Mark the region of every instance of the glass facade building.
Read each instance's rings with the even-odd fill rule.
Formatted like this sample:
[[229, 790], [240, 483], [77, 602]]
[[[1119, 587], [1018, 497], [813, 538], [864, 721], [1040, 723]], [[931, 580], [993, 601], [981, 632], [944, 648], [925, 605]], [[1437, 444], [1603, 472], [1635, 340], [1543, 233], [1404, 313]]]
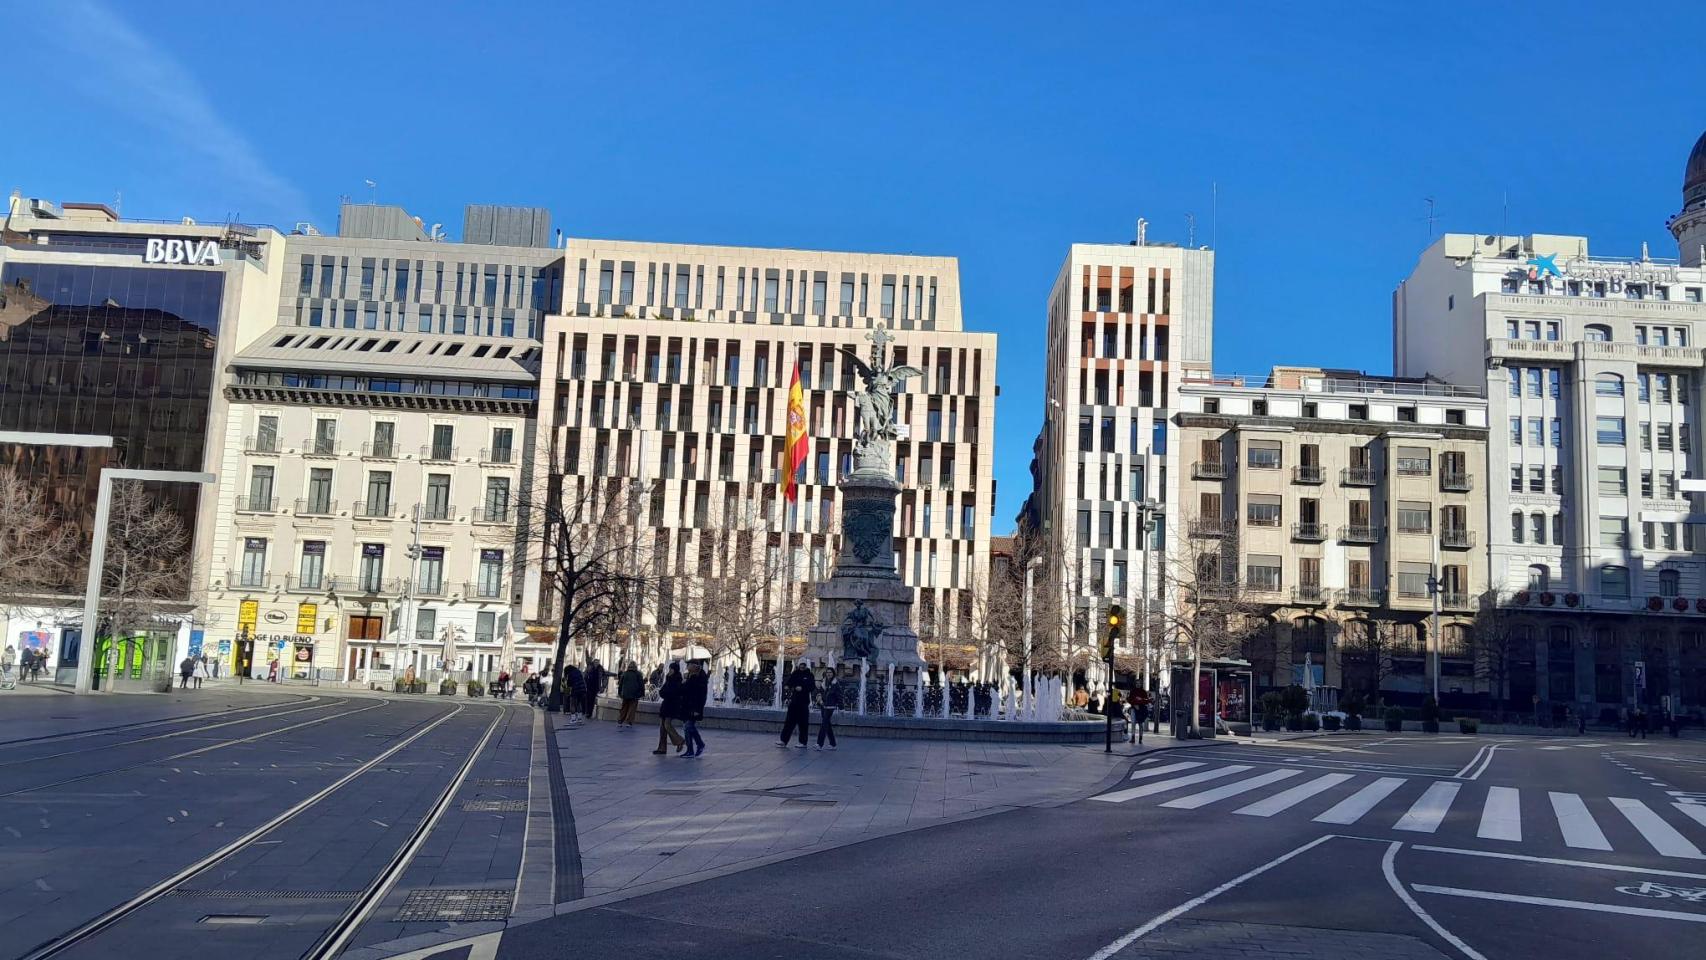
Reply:
[[[53, 490], [65, 517], [85, 529], [92, 522], [93, 500], [101, 466], [186, 471], [201, 470], [215, 373], [216, 341], [225, 282], [224, 271], [11, 261], [0, 272], [0, 430], [112, 436], [114, 446], [108, 451], [28, 445], [0, 446], [0, 465], [15, 466]], [[194, 531], [197, 489], [177, 483], [151, 491], [179, 512], [187, 530]]]

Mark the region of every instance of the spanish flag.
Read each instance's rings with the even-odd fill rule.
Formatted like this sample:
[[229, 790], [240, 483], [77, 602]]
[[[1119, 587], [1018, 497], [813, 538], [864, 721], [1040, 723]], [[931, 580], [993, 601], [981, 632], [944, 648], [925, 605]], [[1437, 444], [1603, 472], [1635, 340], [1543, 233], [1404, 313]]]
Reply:
[[783, 490], [784, 496], [789, 502], [797, 501], [798, 487], [797, 476], [801, 465], [807, 457], [808, 440], [806, 432], [805, 404], [800, 379], [798, 361], [793, 368], [788, 398], [786, 434], [783, 455], [785, 474]]

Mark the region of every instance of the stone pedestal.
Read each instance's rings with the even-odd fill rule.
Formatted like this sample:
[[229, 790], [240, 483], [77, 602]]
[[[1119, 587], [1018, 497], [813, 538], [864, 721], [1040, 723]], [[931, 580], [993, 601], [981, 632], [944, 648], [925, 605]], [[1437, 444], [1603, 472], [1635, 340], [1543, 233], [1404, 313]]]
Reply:
[[902, 580], [895, 568], [893, 533], [895, 506], [900, 486], [887, 472], [860, 469], [842, 479], [838, 485], [843, 501], [841, 549], [829, 579], [815, 586], [819, 605], [819, 624], [808, 632], [807, 656], [817, 662], [846, 661], [841, 627], [858, 600], [882, 628], [875, 640], [876, 651], [870, 659], [872, 672], [882, 671], [891, 663], [908, 687], [917, 684], [917, 675], [925, 668], [916, 632], [909, 626], [914, 593]]

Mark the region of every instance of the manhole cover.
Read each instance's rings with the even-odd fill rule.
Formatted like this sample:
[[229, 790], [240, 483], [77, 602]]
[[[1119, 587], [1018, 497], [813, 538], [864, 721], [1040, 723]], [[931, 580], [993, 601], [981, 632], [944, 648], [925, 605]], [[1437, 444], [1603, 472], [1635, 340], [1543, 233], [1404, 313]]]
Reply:
[[471, 785], [489, 787], [523, 786], [529, 782], [524, 778], [478, 778], [468, 781]]
[[462, 810], [466, 812], [521, 812], [527, 810], [528, 802], [524, 800], [470, 800], [462, 803]]
[[503, 920], [508, 917], [512, 896], [510, 891], [482, 889], [423, 889], [410, 892], [393, 922], [430, 921], [464, 922], [487, 920]]
[[272, 890], [208, 889], [177, 888], [171, 891], [171, 895], [206, 899], [255, 901], [268, 900], [332, 900], [353, 899], [360, 895], [355, 891]]

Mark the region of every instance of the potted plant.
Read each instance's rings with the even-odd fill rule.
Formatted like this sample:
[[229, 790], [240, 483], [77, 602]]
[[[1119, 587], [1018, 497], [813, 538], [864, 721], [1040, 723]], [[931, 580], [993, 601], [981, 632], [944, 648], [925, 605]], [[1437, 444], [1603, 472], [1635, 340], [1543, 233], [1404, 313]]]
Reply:
[[1456, 720], [1461, 734], [1478, 734], [1478, 719], [1471, 717], [1457, 717]]
[[1262, 729], [1271, 732], [1280, 730], [1284, 713], [1283, 698], [1279, 691], [1268, 691], [1259, 698], [1262, 716]]
[[1365, 708], [1365, 704], [1361, 695], [1352, 693], [1342, 697], [1340, 703], [1340, 708], [1346, 715], [1344, 722], [1344, 729], [1351, 731], [1358, 731], [1362, 728], [1361, 715]]
[[1398, 706], [1388, 706], [1384, 714], [1384, 724], [1387, 732], [1401, 732], [1405, 712]]
[[465, 686], [467, 697], [481, 697], [485, 695], [484, 685], [480, 680], [471, 679]]
[[1439, 707], [1433, 696], [1429, 695], [1424, 697], [1421, 710], [1423, 731], [1427, 733], [1439, 733]]
[[1325, 714], [1320, 719], [1321, 725], [1323, 729], [1329, 732], [1333, 732], [1338, 731], [1341, 727], [1341, 718], [1336, 714]]
[[439, 683], [439, 695], [444, 696], [454, 696], [457, 689], [457, 683], [454, 679], [446, 677]]
[[1302, 729], [1309, 732], [1315, 732], [1321, 730], [1321, 718], [1319, 714], [1314, 711], [1307, 711], [1302, 716]]

